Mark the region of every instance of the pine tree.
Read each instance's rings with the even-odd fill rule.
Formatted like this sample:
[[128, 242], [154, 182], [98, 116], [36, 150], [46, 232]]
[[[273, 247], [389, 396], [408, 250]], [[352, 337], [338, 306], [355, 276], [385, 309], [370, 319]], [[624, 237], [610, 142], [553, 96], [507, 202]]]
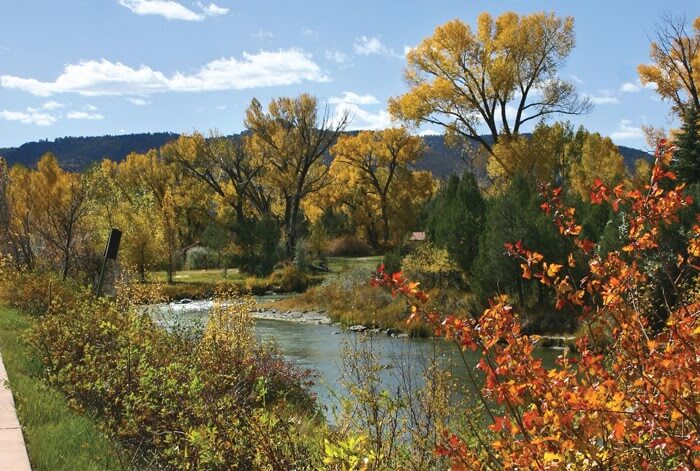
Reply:
[[550, 218], [539, 207], [541, 201], [536, 188], [530, 180], [520, 176], [514, 179], [503, 194], [490, 199], [476, 259], [473, 266], [473, 291], [482, 300], [499, 293], [511, 295], [524, 308], [536, 302], [541, 305], [545, 302], [542, 283], [534, 279], [529, 280], [523, 279], [520, 263], [507, 255], [504, 247], [505, 243], [522, 242], [523, 246], [543, 254], [547, 259], [561, 263], [565, 256], [565, 249]]
[[461, 179], [454, 175], [450, 177], [447, 185], [434, 201], [428, 219], [427, 228], [430, 239], [438, 246], [446, 249], [453, 259], [465, 272], [469, 273], [474, 260], [478, 252], [479, 238], [483, 228], [484, 215], [486, 210], [485, 203], [480, 193], [475, 177], [470, 172], [465, 172]]
[[700, 182], [700, 111], [693, 106], [685, 115], [680, 133], [676, 137], [675, 143], [677, 147], [672, 165], [672, 169], [678, 178], [689, 185]]

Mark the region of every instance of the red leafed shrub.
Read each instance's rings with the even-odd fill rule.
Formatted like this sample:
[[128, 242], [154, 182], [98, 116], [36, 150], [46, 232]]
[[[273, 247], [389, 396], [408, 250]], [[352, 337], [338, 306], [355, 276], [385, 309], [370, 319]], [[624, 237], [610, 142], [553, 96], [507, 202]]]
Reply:
[[[621, 185], [611, 189], [597, 181], [591, 192], [591, 204], [610, 203], [615, 211], [624, 211], [627, 243], [620, 251], [599, 255], [593, 242], [583, 238], [574, 209], [564, 206], [560, 189], [544, 189], [542, 209], [551, 216], [562, 236], [570, 239], [572, 250], [566, 265], [550, 263], [518, 242], [506, 245], [507, 252], [521, 262], [523, 277], [536, 279], [556, 293], [556, 308], [576, 316], [581, 327], [576, 341], [578, 355], [561, 355], [556, 369], [546, 369], [532, 352], [539, 338], [522, 334], [520, 318], [505, 298], [495, 298], [479, 318], [462, 318], [427, 310], [427, 294], [399, 273], [391, 275], [379, 270], [372, 283], [409, 298], [414, 306], [410, 320], [422, 319], [431, 323], [436, 333], [456, 342], [461, 348], [480, 352], [481, 358], [476, 366], [486, 377], [478, 392], [489, 425], [486, 430], [473, 429], [470, 436], [447, 435], [437, 452], [452, 458], [453, 469], [528, 469], [700, 469], [700, 294], [698, 273], [700, 269], [700, 216], [695, 215], [695, 223], [683, 236], [683, 244], [664, 244], [665, 236], [691, 202], [668, 168], [674, 149], [663, 142], [658, 149], [650, 183], [641, 189], [627, 190]], [[655, 289], [661, 296], [648, 294]]]

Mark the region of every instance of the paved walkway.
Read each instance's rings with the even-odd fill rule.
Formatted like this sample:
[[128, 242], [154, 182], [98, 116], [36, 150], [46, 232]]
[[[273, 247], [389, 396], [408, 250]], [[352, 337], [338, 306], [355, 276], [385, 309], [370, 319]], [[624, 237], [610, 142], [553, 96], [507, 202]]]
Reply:
[[20, 424], [17, 417], [12, 394], [9, 388], [7, 374], [0, 353], [0, 470], [7, 471], [31, 471], [31, 467], [29, 461], [26, 449]]

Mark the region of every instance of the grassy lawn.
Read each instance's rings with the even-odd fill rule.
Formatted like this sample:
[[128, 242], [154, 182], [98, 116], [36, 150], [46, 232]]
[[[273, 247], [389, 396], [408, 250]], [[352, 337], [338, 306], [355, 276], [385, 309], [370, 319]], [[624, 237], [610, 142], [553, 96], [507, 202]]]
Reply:
[[[174, 283], [163, 288], [169, 299], [196, 298], [205, 298], [211, 296], [211, 288], [218, 282], [227, 282], [241, 286], [245, 285], [248, 275], [239, 273], [237, 269], [233, 268], [229, 269], [225, 278], [221, 269], [212, 268], [207, 270], [185, 270], [177, 271], [174, 275]], [[327, 276], [334, 276], [349, 271], [361, 269], [368, 272], [373, 271], [382, 262], [383, 256], [370, 256], [366, 257], [330, 257], [328, 261], [329, 273], [316, 273], [310, 276], [314, 284], [322, 282]], [[158, 271], [151, 274], [154, 281], [165, 283], [167, 279], [167, 271]]]
[[[228, 281], [234, 283], [243, 283], [248, 276], [244, 274], [239, 273], [237, 269], [231, 268], [227, 271], [227, 275], [225, 278], [221, 269], [212, 268], [207, 270], [187, 270], [177, 271], [174, 275], [174, 279], [175, 283], [207, 284], [213, 284], [220, 281]], [[373, 270], [382, 262], [383, 256], [356, 257], [329, 257], [328, 262], [328, 266], [332, 273], [336, 274], [355, 269], [362, 269]], [[153, 273], [154, 280], [162, 282], [167, 282], [167, 271], [158, 271]]]
[[[238, 272], [238, 269], [232, 268], [227, 271], [227, 276], [223, 277], [223, 270], [214, 268], [206, 270], [184, 270], [175, 272], [174, 277], [174, 283], [213, 284], [220, 281], [241, 282], [245, 282], [246, 276]], [[156, 281], [163, 282], [167, 281], [167, 271], [159, 271], [152, 274]]]
[[334, 273], [340, 273], [351, 270], [360, 269], [365, 269], [369, 271], [374, 271], [381, 262], [382, 264], [383, 256], [379, 255], [378, 256], [358, 257], [329, 257], [329, 269]]
[[33, 469], [38, 470], [117, 470], [126, 468], [120, 462], [118, 448], [99, 431], [94, 421], [78, 414], [70, 409], [64, 396], [59, 392], [49, 387], [41, 380], [42, 366], [23, 339], [23, 335], [31, 325], [29, 319], [15, 310], [0, 306], [0, 347], [18, 412]]

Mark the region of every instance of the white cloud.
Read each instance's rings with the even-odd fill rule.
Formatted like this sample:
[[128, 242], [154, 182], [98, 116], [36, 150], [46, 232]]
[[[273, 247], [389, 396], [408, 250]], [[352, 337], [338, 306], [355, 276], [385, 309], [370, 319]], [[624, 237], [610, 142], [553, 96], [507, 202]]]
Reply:
[[92, 112], [97, 111], [98, 108], [95, 106], [91, 104], [87, 104], [83, 106], [84, 111], [85, 110], [90, 111]]
[[333, 97], [329, 98], [328, 103], [336, 105], [341, 104], [368, 105], [379, 104], [379, 101], [372, 95], [368, 94], [364, 95], [360, 95], [353, 92], [349, 92], [345, 91], [341, 97]]
[[274, 38], [274, 34], [273, 33], [269, 31], [265, 31], [261, 29], [259, 29], [256, 33], [252, 34], [252, 37], [259, 39], [270, 39]]
[[216, 108], [218, 110], [225, 110], [227, 107], [227, 105], [217, 105]]
[[644, 134], [641, 128], [633, 126], [631, 121], [623, 118], [620, 122], [616, 131], [611, 134], [611, 138], [615, 140], [621, 140], [640, 139], [644, 137]]
[[205, 16], [220, 16], [225, 15], [229, 13], [229, 9], [225, 7], [221, 7], [213, 3], [206, 5], [202, 4], [201, 2], [197, 2], [197, 6], [204, 12]]
[[0, 87], [21, 90], [39, 96], [47, 96], [60, 93], [76, 93], [86, 96], [115, 95], [138, 95], [142, 96], [168, 91], [187, 92], [234, 90], [296, 84], [304, 81], [327, 82], [331, 80], [312, 59], [310, 55], [296, 48], [276, 51], [263, 51], [253, 54], [244, 52], [242, 59], [230, 58], [223, 58], [212, 61], [205, 65], [197, 72], [189, 75], [178, 72], [170, 76], [144, 65], [136, 69], [119, 62], [114, 63], [104, 59], [97, 61], [93, 60], [67, 65], [61, 74], [53, 81], [45, 82], [30, 78], [24, 78], [7, 75], [0, 76]]
[[349, 119], [348, 130], [375, 130], [384, 129], [392, 125], [392, 120], [387, 110], [381, 109], [376, 112], [372, 112], [360, 107], [360, 105], [375, 105], [380, 103], [374, 96], [368, 94], [364, 95], [360, 95], [352, 92], [343, 92], [343, 97], [333, 97], [328, 100], [328, 103], [335, 106], [333, 120], [336, 121], [347, 115]]
[[597, 95], [582, 94], [590, 100], [590, 102], [596, 105], [613, 104], [620, 104], [619, 99], [609, 90], [601, 90], [599, 95], [595, 96]]
[[423, 129], [418, 132], [419, 137], [420, 136], [433, 136], [442, 135], [442, 132], [441, 132], [437, 130], [428, 128], [429, 129]]
[[398, 54], [392, 49], [383, 44], [378, 36], [368, 37], [363, 35], [356, 39], [353, 45], [354, 52], [358, 55], [368, 56], [369, 55], [384, 55], [399, 58], [404, 58], [406, 51], [404, 47], [404, 54]]
[[64, 105], [58, 102], [52, 100], [48, 101], [47, 101], [42, 104], [42, 109], [49, 110], [54, 110], [65, 107], [64, 106]]
[[644, 86], [638, 78], [635, 82], [624, 82], [620, 88], [620, 91], [626, 93], [635, 93], [641, 91], [642, 89], [646, 89], [653, 90], [657, 88], [656, 84], [652, 82], [647, 83]]
[[404, 45], [403, 51], [403, 55], [405, 56], [409, 55], [407, 54], [414, 49], [416, 48], [410, 46]]
[[584, 82], [579, 77], [574, 74], [571, 74], [570, 77], [575, 83], [579, 84], [583, 84]]
[[302, 30], [302, 35], [306, 37], [316, 38], [318, 37], [318, 33], [312, 29], [308, 28], [306, 28]]
[[386, 48], [377, 37], [373, 37], [369, 38], [365, 36], [361, 36], [361, 37], [357, 39], [353, 46], [355, 53], [361, 55], [379, 54], [383, 52]]
[[336, 63], [340, 65], [347, 65], [350, 61], [348, 55], [340, 51], [336, 50], [330, 51], [332, 50], [325, 50], [325, 58]]
[[173, 0], [119, 0], [119, 4], [127, 8], [137, 15], [154, 15], [161, 16], [169, 20], [196, 21], [202, 21], [207, 17], [224, 15], [230, 12], [228, 8], [221, 7], [213, 3], [206, 5], [200, 2], [196, 2], [200, 11], [196, 12]]
[[389, 113], [385, 110], [379, 110], [376, 114], [361, 108], [357, 104], [344, 103], [336, 105], [335, 110], [335, 116], [338, 117], [345, 113], [349, 116], [350, 121], [347, 130], [378, 130], [387, 128], [392, 126], [392, 121]]
[[128, 98], [128, 101], [137, 106], [144, 106], [149, 104], [151, 103], [142, 98]]
[[69, 119], [78, 120], [100, 120], [104, 119], [104, 116], [98, 113], [94, 113], [82, 111], [71, 111], [65, 116]]
[[0, 118], [10, 121], [18, 121], [24, 124], [33, 124], [41, 126], [48, 126], [53, 124], [57, 121], [57, 117], [49, 113], [40, 112], [35, 109], [29, 108], [26, 112], [12, 111], [4, 110], [0, 111]]

